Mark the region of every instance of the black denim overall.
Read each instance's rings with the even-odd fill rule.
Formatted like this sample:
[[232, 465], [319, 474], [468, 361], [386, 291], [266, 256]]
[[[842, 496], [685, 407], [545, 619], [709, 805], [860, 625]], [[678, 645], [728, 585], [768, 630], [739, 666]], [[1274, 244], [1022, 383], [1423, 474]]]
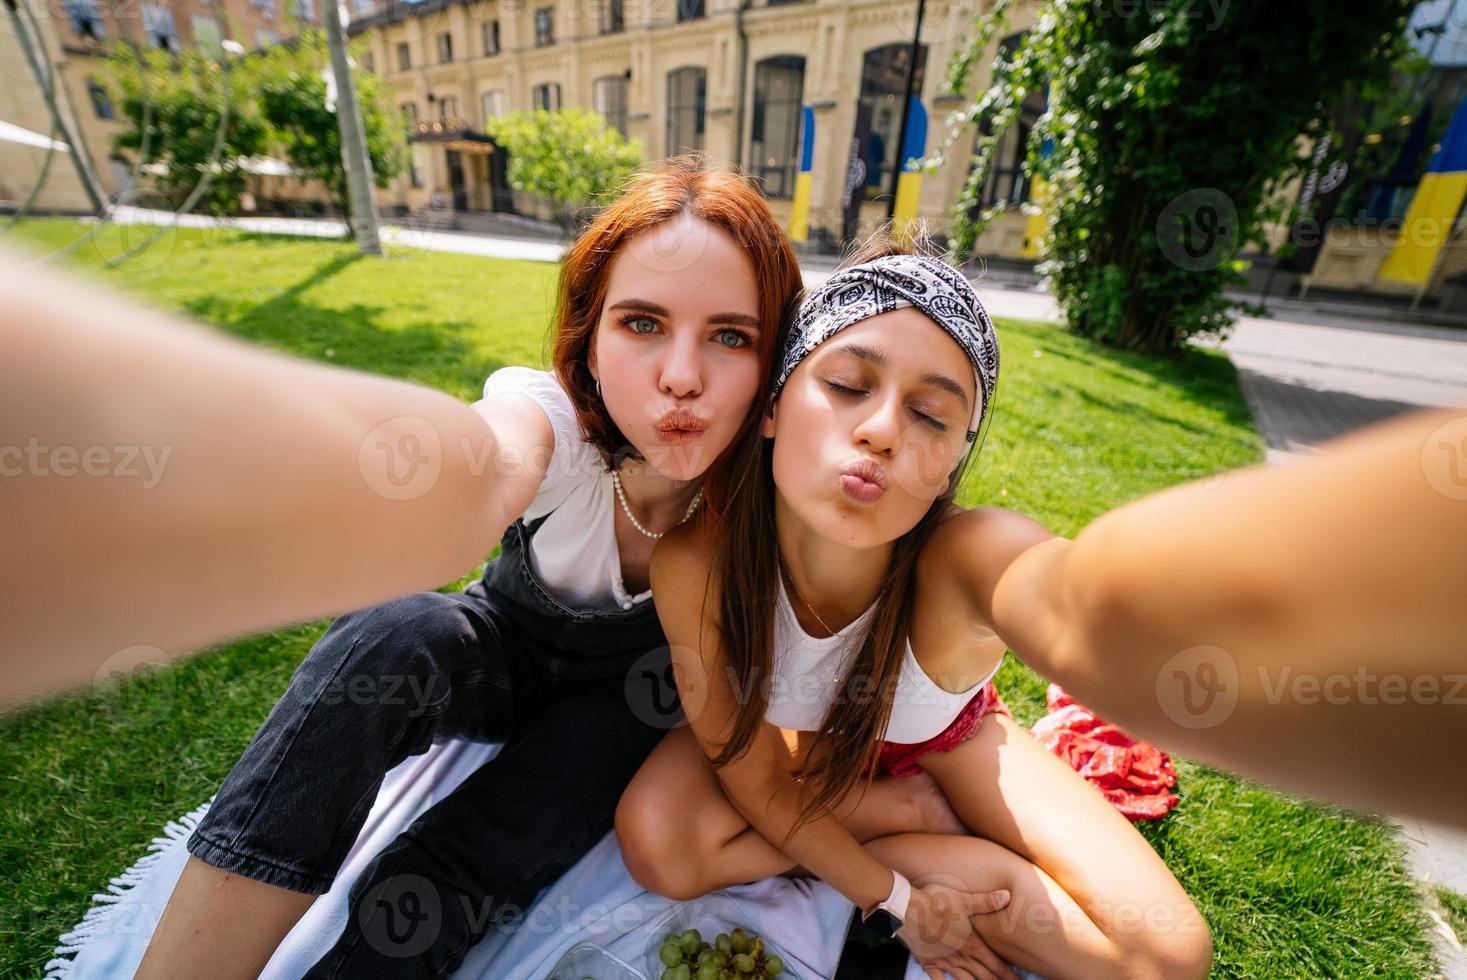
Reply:
[[327, 891], [369, 814], [386, 771], [450, 737], [506, 742], [500, 753], [424, 813], [378, 855], [352, 888], [346, 931], [308, 977], [443, 977], [461, 963], [468, 949], [491, 929], [518, 921], [540, 891], [560, 877], [612, 828], [618, 797], [658, 740], [681, 718], [663, 634], [651, 601], [607, 612], [569, 609], [552, 595], [531, 567], [527, 548], [542, 519], [529, 526], [518, 520], [504, 535], [501, 553], [463, 593], [419, 593], [346, 614], [332, 624], [295, 672], [290, 685], [226, 780], [186, 846], [192, 855], [219, 868], [295, 891], [319, 894]]

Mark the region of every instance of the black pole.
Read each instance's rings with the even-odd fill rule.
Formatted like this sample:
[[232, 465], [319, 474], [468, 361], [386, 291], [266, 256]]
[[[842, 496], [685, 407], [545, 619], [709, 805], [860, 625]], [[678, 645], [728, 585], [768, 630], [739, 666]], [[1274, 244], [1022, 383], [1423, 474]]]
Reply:
[[904, 82], [904, 90], [898, 131], [896, 135], [897, 148], [889, 202], [887, 220], [893, 220], [895, 208], [898, 182], [904, 166], [903, 147], [909, 116], [916, 67], [920, 46], [920, 36], [925, 13], [925, 0], [918, 0], [913, 37], [909, 50]]

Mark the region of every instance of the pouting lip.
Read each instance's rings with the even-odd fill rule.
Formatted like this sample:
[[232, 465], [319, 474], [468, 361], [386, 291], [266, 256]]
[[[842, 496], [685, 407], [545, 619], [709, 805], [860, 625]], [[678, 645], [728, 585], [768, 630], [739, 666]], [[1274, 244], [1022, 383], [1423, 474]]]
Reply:
[[682, 431], [701, 432], [707, 429], [709, 423], [686, 408], [669, 410], [656, 422], [654, 428], [660, 432], [675, 432]]
[[887, 485], [886, 473], [880, 465], [869, 459], [862, 458], [846, 465], [841, 471], [841, 475], [848, 475], [856, 477], [885, 489]]

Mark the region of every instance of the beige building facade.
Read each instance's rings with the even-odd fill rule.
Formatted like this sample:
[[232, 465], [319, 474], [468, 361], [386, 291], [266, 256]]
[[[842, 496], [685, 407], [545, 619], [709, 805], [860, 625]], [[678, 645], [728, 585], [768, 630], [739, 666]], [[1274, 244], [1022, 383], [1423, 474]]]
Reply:
[[[380, 194], [388, 213], [419, 210], [437, 203], [464, 211], [538, 213], [539, 204], [509, 190], [503, 172], [507, 160], [483, 134], [489, 117], [518, 110], [580, 106], [601, 112], [652, 160], [687, 150], [703, 151], [716, 160], [739, 164], [758, 177], [780, 219], [788, 223], [800, 154], [802, 106], [814, 120], [810, 221], [811, 237], [837, 239], [843, 231], [848, 164], [859, 113], [866, 113], [879, 142], [861, 189], [857, 235], [886, 220], [906, 70], [917, 10], [916, 0], [799, 0], [792, 2], [721, 0], [654, 0], [644, 3], [609, 0], [433, 0], [416, 4], [394, 4], [352, 24], [351, 33], [368, 36], [368, 67], [389, 79], [410, 129], [414, 169]], [[932, 0], [926, 5], [915, 90], [927, 115], [929, 155], [949, 136], [946, 116], [967, 103], [945, 90], [946, 65], [987, 0]], [[923, 178], [919, 212], [939, 234], [951, 228], [950, 211], [972, 160], [973, 126], [957, 129], [940, 170]], [[1018, 256], [1025, 235], [1026, 217], [1016, 209], [988, 230], [984, 251]], [[992, 188], [995, 194], [1024, 194], [1010, 158]], [[1030, 25], [1037, 6], [1029, 3], [1015, 18], [1011, 33]]]

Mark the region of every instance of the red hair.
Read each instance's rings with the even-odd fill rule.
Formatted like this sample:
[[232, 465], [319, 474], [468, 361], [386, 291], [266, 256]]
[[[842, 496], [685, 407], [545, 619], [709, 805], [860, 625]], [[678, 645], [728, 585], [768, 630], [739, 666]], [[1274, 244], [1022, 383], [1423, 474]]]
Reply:
[[[636, 234], [681, 216], [694, 217], [724, 229], [745, 251], [751, 262], [759, 295], [760, 337], [757, 345], [760, 395], [768, 391], [788, 318], [803, 286], [798, 262], [782, 228], [778, 225], [762, 194], [747, 176], [735, 169], [710, 166], [700, 155], [685, 155], [666, 159], [653, 169], [634, 173], [619, 195], [573, 243], [563, 259], [559, 280], [552, 362], [555, 373], [567, 392], [587, 440], [597, 447], [608, 466], [634, 451], [607, 412], [590, 371], [591, 347], [604, 305], [611, 263], [622, 247]], [[727, 448], [708, 469], [704, 496], [715, 515], [727, 498]], [[737, 445], [761, 417], [766, 398], [756, 397], [729, 448]]]

